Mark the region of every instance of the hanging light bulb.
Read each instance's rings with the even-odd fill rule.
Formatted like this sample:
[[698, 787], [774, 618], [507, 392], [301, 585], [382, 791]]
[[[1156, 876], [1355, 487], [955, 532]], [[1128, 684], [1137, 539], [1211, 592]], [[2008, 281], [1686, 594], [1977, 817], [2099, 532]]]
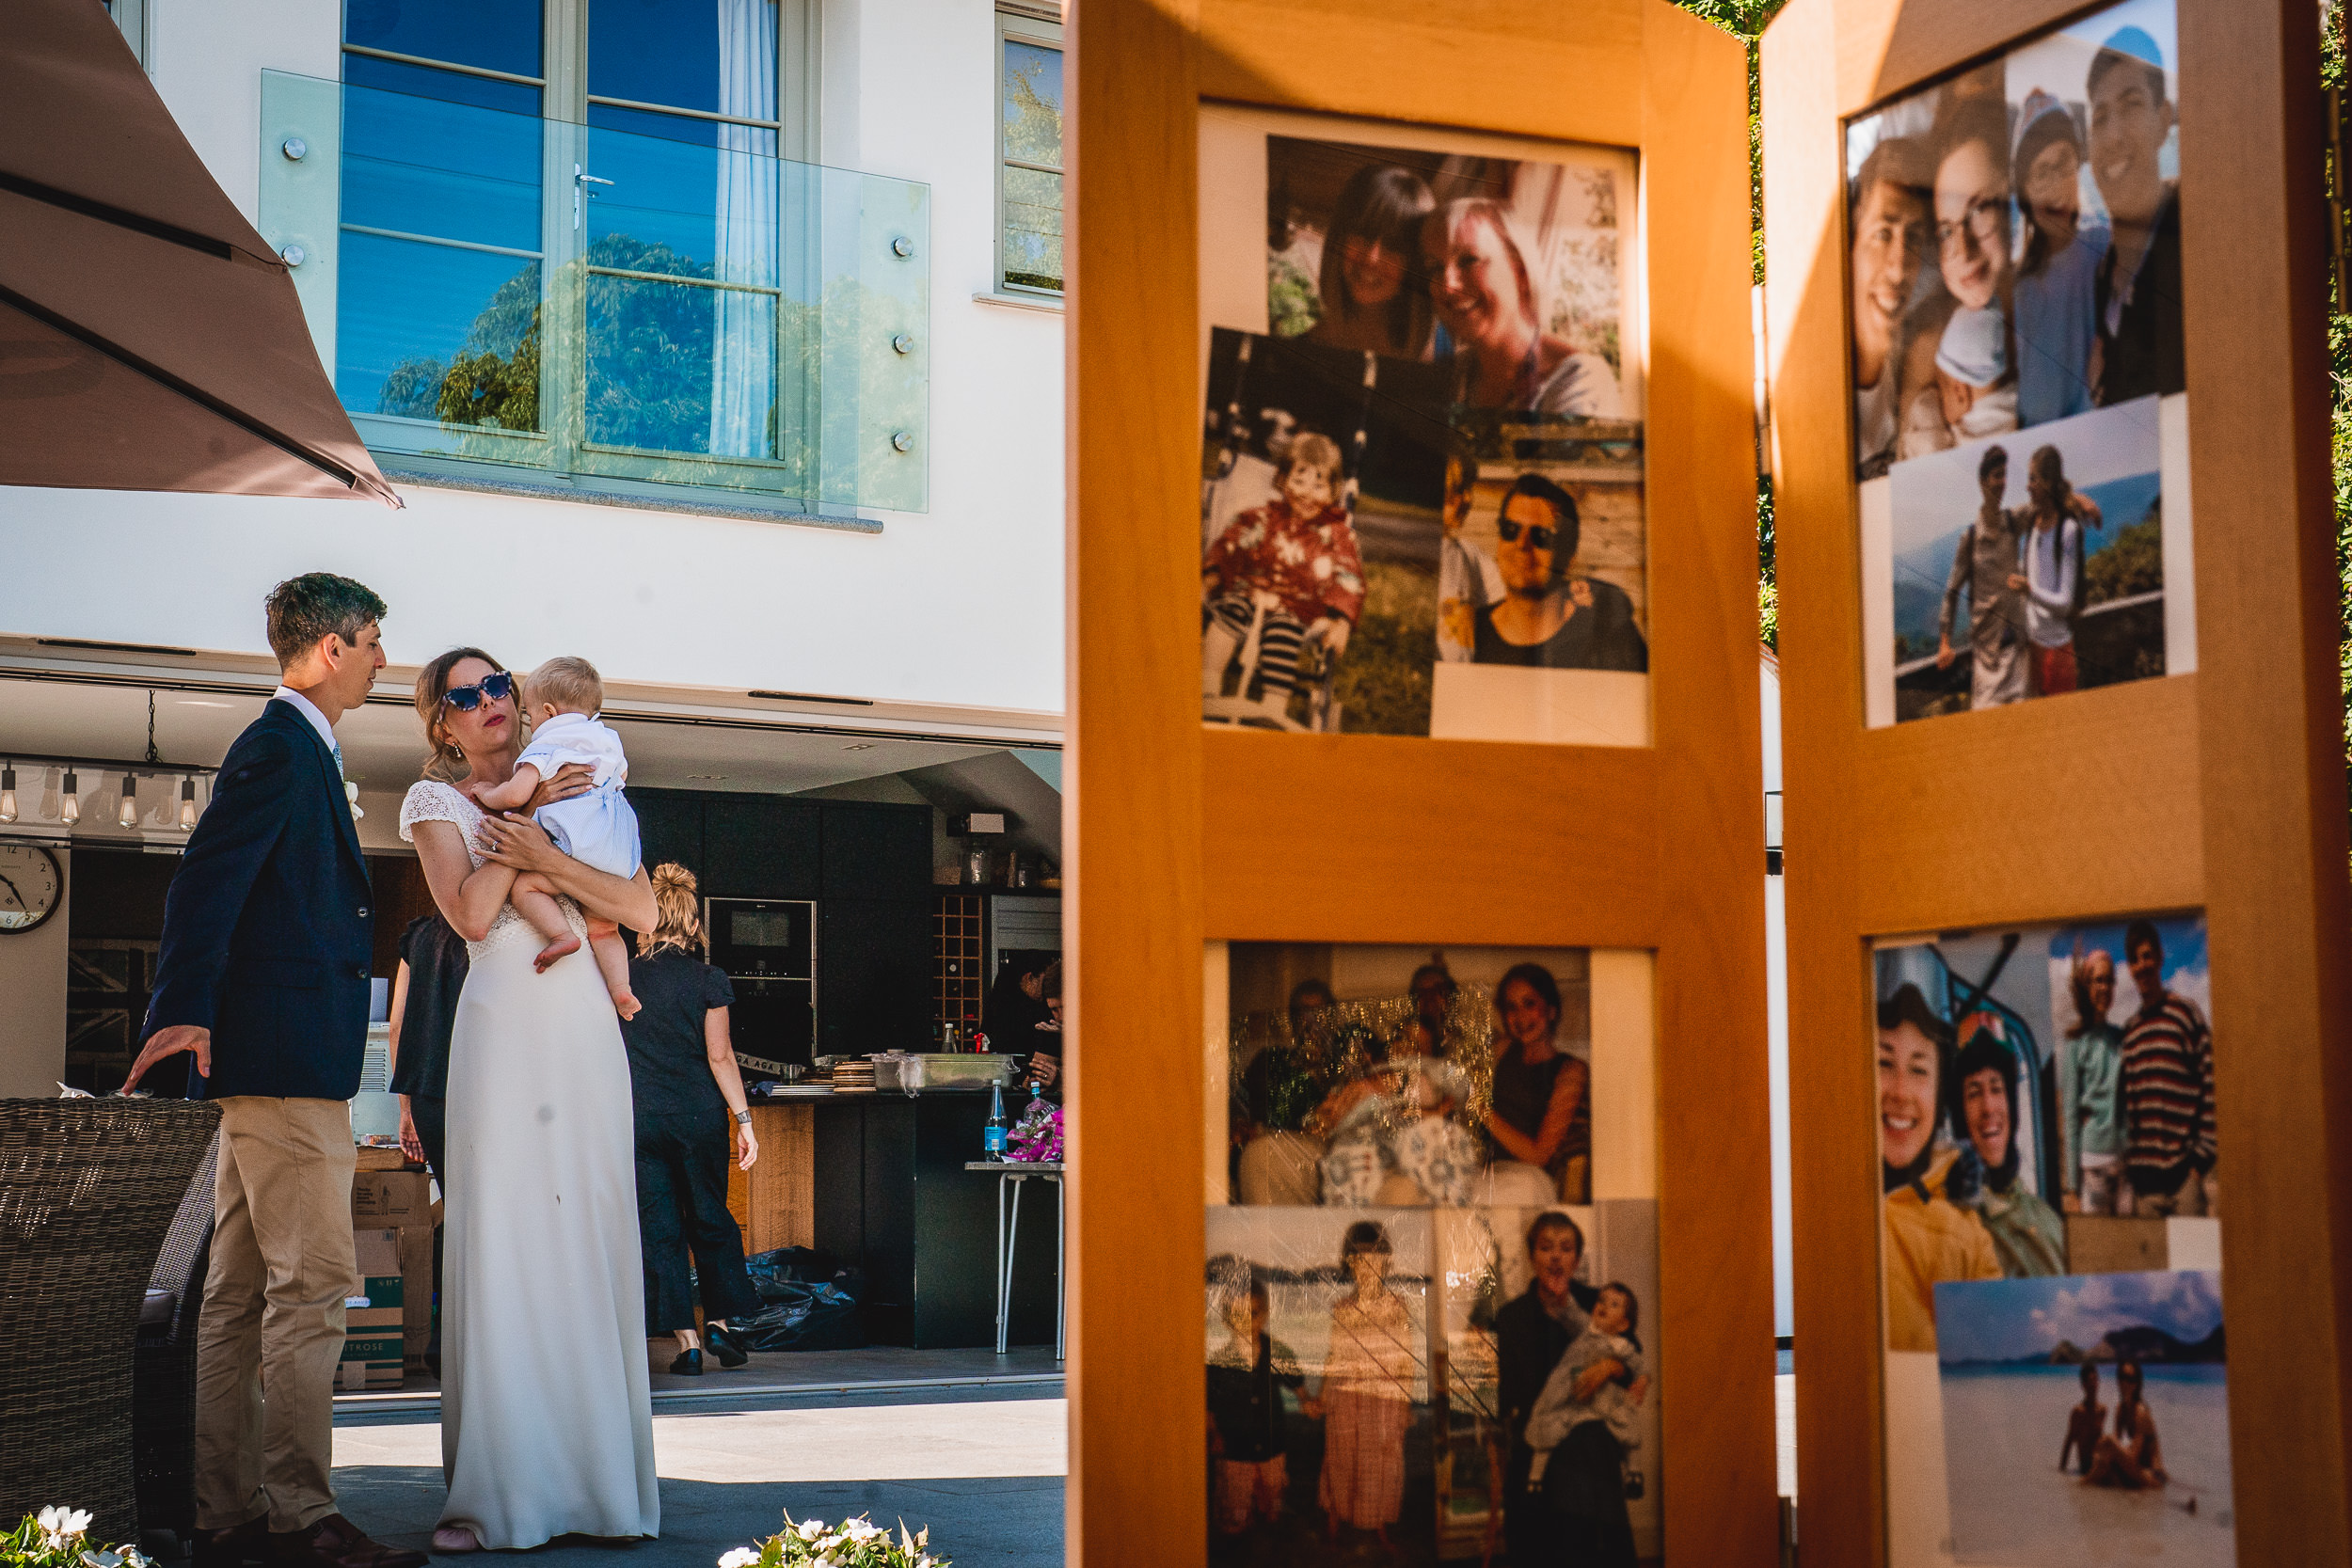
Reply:
[[0, 768], [0, 824], [12, 823], [18, 819], [19, 812], [16, 792], [16, 775], [12, 765]]
[[183, 832], [191, 831], [196, 824], [198, 814], [193, 775], [183, 776], [178, 814], [178, 826]]
[[69, 766], [64, 774], [61, 795], [61, 817], [64, 823], [70, 826], [77, 824], [82, 814], [78, 795], [78, 779], [73, 769]]
[[139, 818], [139, 809], [136, 798], [136, 775], [126, 771], [117, 820], [119, 826], [125, 829], [136, 828]]

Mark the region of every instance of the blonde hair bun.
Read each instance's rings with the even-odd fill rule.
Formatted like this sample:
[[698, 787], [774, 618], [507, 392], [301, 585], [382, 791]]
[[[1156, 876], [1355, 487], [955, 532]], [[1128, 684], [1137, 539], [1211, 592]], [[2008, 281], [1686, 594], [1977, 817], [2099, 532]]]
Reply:
[[693, 953], [702, 947], [703, 928], [696, 899], [697, 882], [692, 871], [675, 863], [664, 863], [650, 868], [650, 881], [655, 896], [658, 918], [656, 930], [639, 935], [639, 956], [647, 958], [669, 947]]

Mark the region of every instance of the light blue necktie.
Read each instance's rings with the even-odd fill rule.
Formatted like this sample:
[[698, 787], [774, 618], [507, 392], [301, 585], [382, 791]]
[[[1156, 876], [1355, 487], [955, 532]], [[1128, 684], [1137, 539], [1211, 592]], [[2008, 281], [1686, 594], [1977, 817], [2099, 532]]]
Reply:
[[339, 780], [345, 778], [343, 754], [341, 749], [339, 741], [330, 740], [330, 749], [338, 772]]

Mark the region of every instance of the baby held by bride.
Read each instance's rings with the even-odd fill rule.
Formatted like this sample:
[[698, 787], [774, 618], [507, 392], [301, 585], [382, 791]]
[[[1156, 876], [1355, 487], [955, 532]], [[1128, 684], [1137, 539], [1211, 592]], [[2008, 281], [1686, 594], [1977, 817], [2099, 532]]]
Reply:
[[[539, 808], [533, 817], [561, 851], [582, 863], [623, 879], [634, 878], [641, 864], [638, 821], [624, 794], [628, 766], [620, 737], [598, 718], [604, 694], [599, 674], [586, 659], [563, 656], [547, 661], [525, 677], [523, 700], [535, 726], [508, 783], [476, 791], [475, 800], [488, 811], [516, 811], [526, 807], [543, 781], [569, 763], [592, 768], [592, 786], [586, 793]], [[580, 939], [567, 926], [550, 883], [535, 873], [523, 873], [515, 881], [509, 902], [548, 943], [534, 962], [541, 971], [579, 948]], [[627, 944], [614, 922], [590, 919], [586, 938], [620, 1018], [630, 1019], [641, 1009], [630, 985]]]

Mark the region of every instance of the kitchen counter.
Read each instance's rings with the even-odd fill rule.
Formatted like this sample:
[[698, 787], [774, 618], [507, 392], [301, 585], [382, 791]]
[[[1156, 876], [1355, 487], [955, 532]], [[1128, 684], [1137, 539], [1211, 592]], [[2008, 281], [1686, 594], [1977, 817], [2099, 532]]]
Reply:
[[[752, 1100], [753, 1129], [762, 1151], [751, 1173], [730, 1169], [729, 1207], [744, 1229], [747, 1253], [791, 1245], [811, 1246], [865, 1271], [866, 1287], [862, 1311], [868, 1338], [877, 1344], [939, 1348], [993, 1345], [996, 1180], [963, 1167], [982, 1155], [989, 1100], [984, 1086], [930, 1087], [912, 1096], [897, 1089], [838, 1093], [824, 1085], [791, 1085], [781, 1095]], [[1020, 1249], [1014, 1283], [1011, 1343], [1051, 1345], [1055, 1332], [1054, 1258], [1050, 1245]], [[1041, 1207], [1031, 1224], [1051, 1225], [1051, 1216]]]

